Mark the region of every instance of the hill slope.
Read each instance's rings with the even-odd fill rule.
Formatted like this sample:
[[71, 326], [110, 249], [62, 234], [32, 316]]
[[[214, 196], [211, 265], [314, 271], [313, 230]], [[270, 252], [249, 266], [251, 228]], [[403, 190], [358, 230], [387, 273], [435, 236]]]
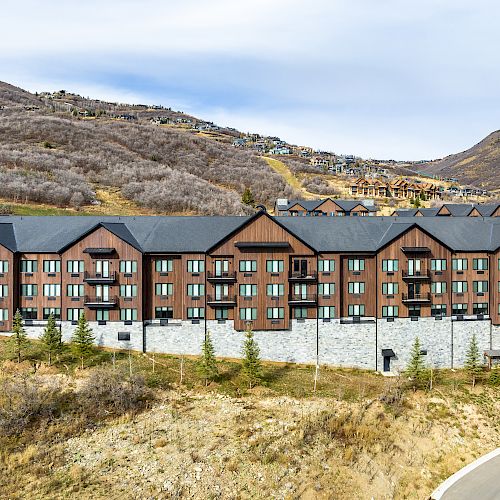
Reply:
[[500, 189], [500, 129], [489, 135], [480, 142], [471, 148], [463, 152], [451, 155], [440, 160], [423, 165], [422, 168], [425, 172], [442, 176], [456, 178], [462, 183], [475, 185], [491, 189]]
[[[271, 206], [276, 197], [286, 197], [292, 195], [292, 190], [279, 174], [274, 172], [265, 161], [253, 154], [239, 151], [225, 143], [194, 135], [190, 132], [171, 127], [152, 125], [145, 106], [130, 106], [84, 100], [71, 95], [62, 95], [60, 99], [52, 102], [7, 84], [0, 83], [0, 178], [2, 198], [15, 201], [26, 201], [64, 206], [78, 206], [96, 203], [96, 190], [119, 189], [121, 196], [139, 206], [161, 213], [226, 214], [243, 214], [248, 210], [241, 202], [241, 195], [246, 187], [250, 188], [258, 202]], [[97, 116], [81, 118], [79, 110], [85, 107], [98, 108]], [[134, 121], [120, 118], [133, 111]], [[162, 110], [162, 114], [175, 113], [168, 110]]]

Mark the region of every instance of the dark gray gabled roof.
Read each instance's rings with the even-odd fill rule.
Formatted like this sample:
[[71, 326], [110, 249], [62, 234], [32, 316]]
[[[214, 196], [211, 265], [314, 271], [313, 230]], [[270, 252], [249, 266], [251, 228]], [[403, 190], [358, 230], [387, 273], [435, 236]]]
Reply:
[[329, 199], [336, 204], [345, 211], [349, 212], [357, 206], [360, 205], [364, 207], [368, 210], [375, 213], [378, 209], [374, 206], [365, 205], [362, 200], [349, 200], [333, 198], [323, 198], [325, 199], [313, 200], [289, 200], [287, 205], [279, 205], [277, 210], [288, 210], [292, 207], [297, 204], [301, 206], [308, 211], [312, 212], [318, 208], [322, 204]]
[[9, 223], [0, 223], [0, 245], [1, 245], [12, 252], [16, 252], [16, 241], [13, 224]]
[[427, 217], [435, 216], [437, 214], [438, 208], [416, 208], [412, 209], [400, 209], [395, 211], [394, 214], [400, 217], [412, 217], [416, 216], [417, 212], [421, 214], [422, 216]]

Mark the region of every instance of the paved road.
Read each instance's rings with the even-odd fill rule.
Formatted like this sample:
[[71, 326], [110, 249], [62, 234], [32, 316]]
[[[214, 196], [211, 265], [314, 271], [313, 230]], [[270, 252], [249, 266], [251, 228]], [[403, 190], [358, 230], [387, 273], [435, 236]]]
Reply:
[[440, 500], [500, 500], [500, 454], [467, 474], [450, 487], [442, 496]]

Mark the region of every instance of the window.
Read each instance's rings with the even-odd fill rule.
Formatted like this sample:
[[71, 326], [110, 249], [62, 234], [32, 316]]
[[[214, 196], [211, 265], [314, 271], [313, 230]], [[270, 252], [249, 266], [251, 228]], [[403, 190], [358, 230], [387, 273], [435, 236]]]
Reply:
[[455, 303], [453, 304], [452, 305], [452, 314], [455, 315], [467, 315], [467, 304], [459, 303]]
[[284, 308], [282, 307], [268, 307], [267, 310], [267, 319], [284, 319]]
[[187, 295], [191, 297], [196, 296], [194, 297], [199, 297], [204, 295], [204, 284], [188, 284], [187, 287]]
[[365, 268], [365, 259], [348, 259], [348, 270], [351, 271], [363, 271]]
[[43, 308], [43, 318], [44, 320], [48, 320], [49, 316], [52, 314], [56, 320], [60, 320], [61, 318], [61, 312], [60, 308]]
[[1, 261], [0, 262], [0, 273], [7, 273], [9, 268], [9, 262], [4, 260], [3, 260]]
[[21, 308], [20, 311], [23, 320], [36, 320], [38, 316], [37, 315], [37, 308], [34, 308], [28, 307], [26, 308]]
[[124, 260], [120, 261], [120, 272], [123, 273], [133, 273], [137, 272], [137, 261], [135, 260]]
[[215, 311], [215, 319], [220, 320], [227, 320], [228, 318], [228, 308], [222, 307], [224, 308], [216, 308]]
[[409, 317], [420, 317], [421, 313], [421, 306], [419, 305], [409, 305], [408, 307], [408, 311]]
[[84, 315], [84, 311], [83, 309], [75, 308], [68, 308], [67, 311], [67, 320], [70, 321], [78, 321], [78, 320], [83, 313]]
[[385, 282], [383, 283], [382, 284], [382, 294], [385, 295], [397, 295], [399, 291], [399, 285], [398, 283], [390, 282]]
[[43, 263], [43, 272], [47, 273], [51, 273], [60, 272], [61, 268], [61, 264], [60, 260], [44, 260]]
[[61, 295], [61, 285], [59, 284], [44, 284], [43, 287], [43, 295], [47, 297], [57, 297]]
[[37, 296], [37, 285], [35, 284], [22, 284], [21, 287], [21, 296]]
[[187, 263], [187, 271], [191, 273], [200, 273], [204, 272], [204, 261], [202, 260], [188, 260]]
[[267, 295], [270, 296], [283, 296], [284, 294], [284, 284], [268, 284], [267, 287]]
[[84, 261], [80, 260], [71, 260], [67, 261], [67, 272], [72, 273], [79, 273], [84, 272]]
[[7, 309], [0, 309], [0, 320], [4, 321], [8, 321], [9, 317], [9, 310]]
[[435, 317], [446, 316], [446, 304], [432, 304], [431, 307], [431, 316]]
[[257, 294], [257, 285], [255, 284], [240, 284], [239, 290], [240, 292], [240, 296], [247, 297], [256, 296]]
[[473, 270], [488, 270], [488, 259], [484, 258], [474, 258], [473, 261]]
[[187, 309], [187, 315], [188, 319], [203, 319], [205, 316], [205, 308], [191, 307]]
[[453, 293], [466, 293], [468, 290], [468, 285], [467, 281], [453, 281], [452, 284], [452, 289]]
[[32, 273], [37, 272], [38, 268], [38, 262], [35, 260], [21, 260], [20, 267], [20, 272], [27, 273]]
[[473, 281], [473, 292], [476, 293], [483, 293], [488, 292], [488, 281]]
[[383, 306], [382, 309], [382, 317], [398, 317], [399, 315], [399, 307], [397, 306]]
[[173, 283], [156, 283], [155, 286], [155, 294], [158, 296], [169, 296], [173, 294]]
[[334, 272], [335, 270], [335, 261], [332, 259], [326, 260], [320, 259], [318, 262], [318, 268], [320, 272]]
[[257, 308], [240, 308], [240, 319], [242, 320], [249, 321], [256, 320], [257, 318]]
[[135, 308], [123, 308], [125, 309], [120, 309], [120, 320], [123, 321], [137, 321], [137, 309]]
[[172, 272], [173, 270], [173, 260], [171, 259], [162, 259], [160, 260], [156, 260], [155, 262], [155, 266], [156, 272]]
[[364, 294], [365, 292], [365, 283], [363, 282], [349, 282], [348, 285], [348, 293], [351, 294]]
[[445, 271], [447, 268], [445, 259], [431, 259], [431, 271]]
[[294, 307], [293, 310], [293, 317], [296, 319], [303, 319], [307, 318], [308, 314], [308, 308], [304, 307]]
[[284, 272], [284, 261], [282, 260], [267, 260], [266, 263], [266, 271], [272, 273]]
[[335, 306], [320, 306], [318, 309], [320, 319], [334, 319], [335, 317]]
[[134, 284], [130, 285], [120, 285], [120, 296], [123, 297], [129, 298], [138, 296], [137, 295], [137, 285]]
[[349, 304], [348, 307], [348, 316], [364, 316], [365, 314], [365, 305], [363, 304]]
[[215, 270], [214, 274], [219, 277], [227, 275], [229, 272], [229, 260], [222, 260], [218, 259], [214, 261], [214, 270]]
[[172, 319], [173, 317], [173, 307], [169, 306], [165, 306], [163, 307], [155, 307], [155, 319]]
[[95, 269], [96, 275], [101, 276], [99, 277], [109, 278], [110, 276], [110, 261], [106, 260], [96, 260], [95, 263]]
[[257, 270], [257, 261], [255, 260], [240, 260], [239, 263], [239, 268], [240, 272], [256, 272]]
[[82, 284], [68, 284], [67, 287], [67, 296], [70, 297], [82, 297], [84, 294], [84, 285]]
[[109, 310], [105, 309], [97, 309], [96, 312], [96, 320], [99, 321], [109, 321]]
[[319, 283], [318, 287], [318, 291], [319, 295], [327, 296], [332, 295], [335, 293], [335, 283]]
[[487, 315], [488, 313], [488, 303], [474, 303], [473, 305], [473, 309], [472, 314], [475, 315]]
[[446, 282], [432, 282], [431, 285], [431, 293], [436, 294], [445, 294], [446, 292], [447, 287], [446, 286]]
[[383, 259], [382, 262], [382, 271], [385, 272], [395, 272], [399, 270], [399, 260], [397, 259]]
[[8, 285], [0, 285], [0, 297], [7, 297], [8, 295]]
[[457, 271], [463, 271], [468, 269], [468, 260], [466, 259], [452, 259], [452, 270]]

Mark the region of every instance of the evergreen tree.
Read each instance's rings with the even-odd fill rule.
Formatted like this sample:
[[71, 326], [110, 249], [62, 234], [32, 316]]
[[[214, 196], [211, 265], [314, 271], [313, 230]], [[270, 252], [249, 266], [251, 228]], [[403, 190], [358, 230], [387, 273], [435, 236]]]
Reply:
[[9, 340], [9, 348], [13, 355], [17, 358], [17, 362], [20, 364], [23, 353], [29, 348], [30, 344], [27, 335], [23, 326], [23, 322], [21, 314], [18, 308], [13, 319], [13, 333]]
[[262, 378], [262, 368], [260, 358], [260, 350], [258, 345], [254, 338], [253, 331], [249, 327], [245, 334], [246, 338], [243, 347], [243, 355], [242, 370], [245, 377], [248, 380], [250, 388], [254, 387]]
[[471, 378], [472, 382], [472, 386], [474, 387], [476, 382], [476, 377], [482, 372], [482, 368], [480, 360], [479, 348], [478, 347], [476, 335], [474, 334], [471, 339], [469, 345], [466, 355], [466, 358], [464, 367], [466, 372]]
[[84, 368], [84, 362], [91, 354], [93, 350], [94, 334], [89, 326], [84, 314], [82, 313], [79, 318], [77, 328], [76, 328], [72, 338], [72, 350], [75, 356], [81, 360], [81, 367]]
[[206, 386], [212, 381], [217, 378], [218, 374], [218, 370], [217, 363], [215, 355], [215, 350], [212, 342], [211, 337], [209, 332], [207, 332], [204, 342], [202, 344], [202, 353], [198, 363], [198, 373], [205, 381]]
[[255, 204], [255, 200], [253, 195], [250, 189], [247, 186], [247, 189], [246, 187], [242, 196], [242, 203], [246, 205], [251, 206], [253, 207]]
[[405, 371], [406, 375], [411, 379], [413, 387], [415, 389], [421, 386], [425, 378], [426, 372], [423, 356], [421, 352], [421, 348], [420, 341], [418, 337], [416, 337], [411, 351], [411, 357], [408, 365]]
[[40, 339], [43, 345], [44, 351], [47, 353], [49, 366], [51, 365], [52, 361], [52, 356], [61, 352], [62, 346], [62, 341], [60, 329], [56, 325], [56, 321], [54, 315], [51, 313], [49, 316], [44, 332]]

